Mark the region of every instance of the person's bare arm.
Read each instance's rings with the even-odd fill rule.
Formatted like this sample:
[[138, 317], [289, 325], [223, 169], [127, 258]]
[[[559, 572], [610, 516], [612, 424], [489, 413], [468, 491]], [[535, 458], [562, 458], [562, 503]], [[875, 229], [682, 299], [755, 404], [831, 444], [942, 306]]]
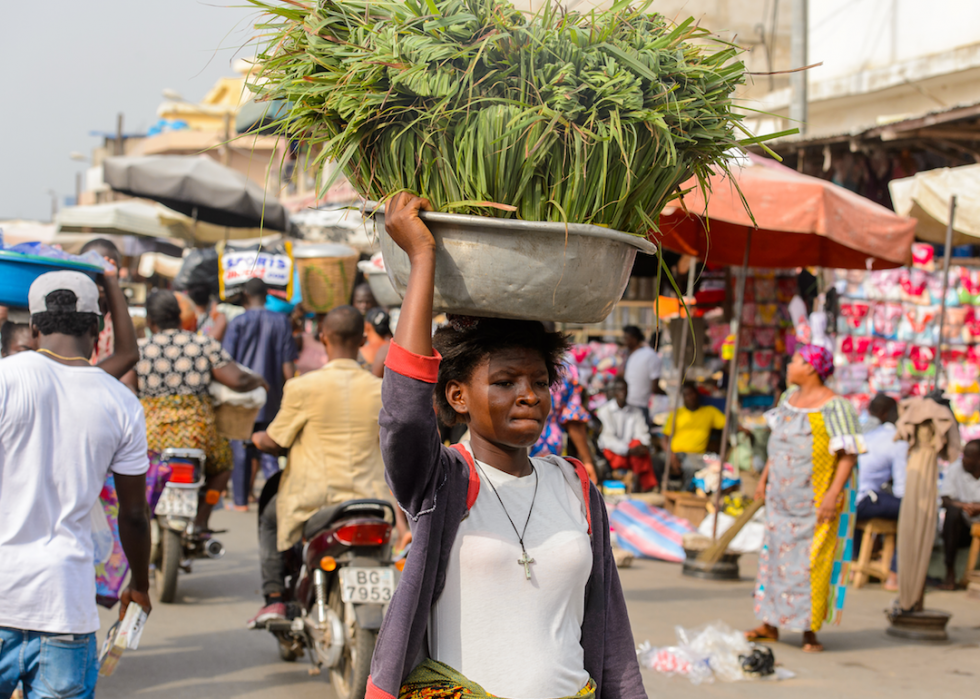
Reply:
[[251, 440], [255, 447], [261, 451], [276, 456], [284, 455], [288, 450], [278, 444], [270, 437], [266, 431], [261, 431], [253, 433]]
[[386, 229], [396, 244], [407, 253], [411, 266], [407, 289], [396, 330], [394, 340], [399, 346], [412, 353], [423, 356], [433, 356], [433, 351], [431, 339], [435, 265], [435, 241], [430, 231], [418, 216], [420, 210], [432, 210], [428, 200], [403, 192], [394, 196], [386, 207]]
[[135, 370], [131, 370], [123, 375], [119, 380], [136, 395], [138, 396], [138, 377]]
[[220, 342], [222, 341], [226, 332], [228, 325], [228, 321], [227, 316], [223, 313], [218, 313], [215, 318], [211, 333], [211, 337]]
[[592, 454], [588, 442], [586, 425], [582, 422], [568, 422], [563, 425], [571, 440], [575, 446], [579, 457], [589, 475], [589, 477], [595, 484], [597, 481], [597, 476], [594, 465]]
[[108, 310], [113, 322], [114, 338], [113, 354], [99, 362], [97, 366], [119, 380], [139, 362], [139, 351], [135, 328], [129, 314], [127, 302], [118, 281], [118, 270], [112, 266], [105, 270], [102, 276], [102, 285], [105, 291]]
[[760, 476], [754, 496], [754, 500], [764, 500], [765, 498], [770, 462], [767, 462]]
[[390, 344], [386, 343], [378, 349], [372, 367], [372, 374], [382, 379], [384, 375], [384, 363], [387, 356]]
[[291, 362], [285, 362], [282, 366], [282, 372], [284, 377], [284, 381], [287, 381], [291, 379], [295, 376], [296, 371], [294, 362], [290, 361]]
[[817, 519], [819, 523], [832, 521], [837, 515], [837, 501], [857, 461], [857, 456], [853, 454], [840, 453], [837, 469], [834, 479], [818, 507], [817, 514]]
[[149, 509], [146, 498], [146, 483], [145, 474], [137, 476], [114, 474], [114, 478], [118, 500], [118, 529], [120, 542], [131, 570], [130, 584], [121, 592], [120, 620], [124, 616], [130, 602], [135, 602], [141, 605], [145, 611], [150, 612], [152, 605], [148, 594], [149, 582], [148, 570], [151, 544], [150, 538]]
[[980, 513], [980, 503], [972, 503], [964, 501], [956, 500], [948, 496], [942, 496], [942, 503], [943, 507], [948, 509], [952, 507], [962, 510], [967, 516], [972, 517]]
[[249, 372], [243, 371], [237, 363], [233, 362], [228, 362], [212, 370], [212, 376], [215, 380], [237, 392], [248, 392], [260, 386], [264, 387], [268, 390], [268, 385], [264, 378], [257, 374]]

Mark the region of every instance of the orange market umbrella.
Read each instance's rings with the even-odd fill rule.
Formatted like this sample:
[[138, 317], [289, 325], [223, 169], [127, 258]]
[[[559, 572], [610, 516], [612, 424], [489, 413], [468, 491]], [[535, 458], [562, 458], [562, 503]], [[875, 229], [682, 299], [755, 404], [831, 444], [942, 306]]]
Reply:
[[751, 229], [752, 233], [748, 264], [753, 267], [786, 267], [819, 266], [834, 268], [865, 269], [870, 258], [873, 268], [890, 268], [910, 264], [916, 224], [915, 219], [900, 216], [870, 200], [825, 180], [801, 174], [772, 160], [749, 154], [741, 164], [732, 166], [732, 173], [755, 219], [754, 225], [734, 185], [719, 169], [710, 179], [710, 192], [706, 201], [704, 192], [693, 179], [681, 185], [683, 189], [692, 188], [682, 199], [666, 209], [659, 219], [660, 231], [651, 234], [652, 240], [668, 249], [691, 255], [716, 264], [742, 265]]

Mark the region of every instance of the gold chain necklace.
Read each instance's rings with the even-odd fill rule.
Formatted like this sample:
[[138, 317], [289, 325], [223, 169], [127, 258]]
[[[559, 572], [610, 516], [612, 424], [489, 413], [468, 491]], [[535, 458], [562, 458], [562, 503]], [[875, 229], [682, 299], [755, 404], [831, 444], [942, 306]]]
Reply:
[[45, 348], [37, 349], [37, 352], [46, 354], [58, 359], [65, 361], [74, 361], [78, 360], [83, 361], [90, 365], [91, 365], [91, 361], [84, 357], [79, 356], [73, 357], [67, 357], [63, 356]]

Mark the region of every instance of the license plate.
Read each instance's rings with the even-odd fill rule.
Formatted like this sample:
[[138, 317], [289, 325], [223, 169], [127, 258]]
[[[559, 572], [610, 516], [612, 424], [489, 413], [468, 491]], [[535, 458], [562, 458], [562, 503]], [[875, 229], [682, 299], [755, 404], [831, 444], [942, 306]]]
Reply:
[[179, 488], [165, 487], [157, 504], [154, 511], [156, 515], [165, 516], [174, 516], [191, 518], [196, 516], [198, 507], [198, 490], [194, 488]]
[[347, 567], [339, 570], [342, 587], [342, 602], [385, 604], [391, 600], [395, 588], [394, 573], [394, 568], [367, 568]]

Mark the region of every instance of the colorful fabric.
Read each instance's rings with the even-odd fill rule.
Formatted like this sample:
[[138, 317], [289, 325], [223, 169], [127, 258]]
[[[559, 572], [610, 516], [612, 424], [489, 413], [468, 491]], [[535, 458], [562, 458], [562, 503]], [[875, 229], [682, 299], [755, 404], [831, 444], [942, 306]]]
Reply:
[[696, 531], [689, 521], [672, 515], [663, 509], [651, 506], [639, 500], [626, 500], [619, 503], [608, 515], [619, 546], [636, 556], [674, 562], [682, 562], [686, 555], [683, 548], [683, 535]]
[[140, 360], [136, 366], [140, 398], [180, 395], [207, 396], [213, 370], [233, 361], [216, 339], [181, 330], [165, 330], [140, 343]]
[[[612, 470], [627, 470], [633, 473], [635, 479], [634, 486], [636, 492], [648, 492], [654, 489], [659, 483], [653, 470], [651, 457], [648, 453], [641, 455], [619, 455], [608, 449], [604, 449], [603, 453]], [[641, 445], [640, 440], [635, 440], [628, 445], [631, 449]]]
[[834, 372], [833, 353], [824, 347], [817, 345], [808, 344], [799, 347], [795, 350], [803, 359], [806, 362], [812, 366], [822, 381], [826, 381]]
[[[496, 699], [494, 695], [489, 694], [479, 685], [471, 681], [449, 666], [431, 659], [426, 659], [413, 670], [402, 686], [398, 695], [399, 699], [459, 699], [464, 696], [473, 699]], [[596, 692], [596, 684], [592, 679], [577, 693], [566, 699], [594, 699]]]
[[96, 365], [103, 360], [111, 356], [114, 352], [114, 325], [112, 319], [111, 314], [107, 313], [103, 316], [103, 327], [99, 334], [90, 359], [92, 365]]
[[582, 400], [583, 390], [579, 382], [578, 368], [568, 360], [564, 368], [564, 373], [558, 384], [552, 387], [552, 408], [540, 438], [530, 451], [530, 457], [552, 455], [562, 456], [564, 452], [563, 426], [570, 422], [578, 422], [589, 423], [590, 415]]
[[844, 604], [851, 557], [856, 505], [856, 474], [852, 473], [838, 504], [838, 517], [831, 522], [817, 523], [816, 511], [835, 477], [839, 453], [860, 454], [866, 450], [855, 411], [845, 399], [836, 396], [821, 408], [805, 409], [791, 406], [788, 399], [796, 392], [792, 389], [786, 393], [778, 406], [765, 415], [772, 432], [768, 445], [770, 462], [766, 496], [766, 521], [755, 595], [755, 613], [760, 620], [773, 625], [794, 630], [819, 630], [824, 622], [839, 624]]
[[[96, 579], [96, 600], [98, 604], [111, 609], [117, 602], [129, 569], [127, 561], [120, 542], [118, 530], [118, 498], [114, 482], [114, 475], [110, 471], [100, 494], [100, 501], [113, 537], [113, 549], [107, 562], [95, 565]], [[149, 468], [146, 474], [146, 491], [150, 512], [154, 510], [164, 485], [169, 478], [169, 468], [161, 464], [158, 453], [149, 452]]]
[[214, 409], [209, 397], [194, 395], [171, 395], [155, 397], [143, 397], [139, 400], [143, 406], [146, 418], [148, 447], [151, 458], [168, 448], [201, 449], [206, 453], [205, 471], [208, 476], [232, 469], [232, 454], [228, 441], [217, 434]]

